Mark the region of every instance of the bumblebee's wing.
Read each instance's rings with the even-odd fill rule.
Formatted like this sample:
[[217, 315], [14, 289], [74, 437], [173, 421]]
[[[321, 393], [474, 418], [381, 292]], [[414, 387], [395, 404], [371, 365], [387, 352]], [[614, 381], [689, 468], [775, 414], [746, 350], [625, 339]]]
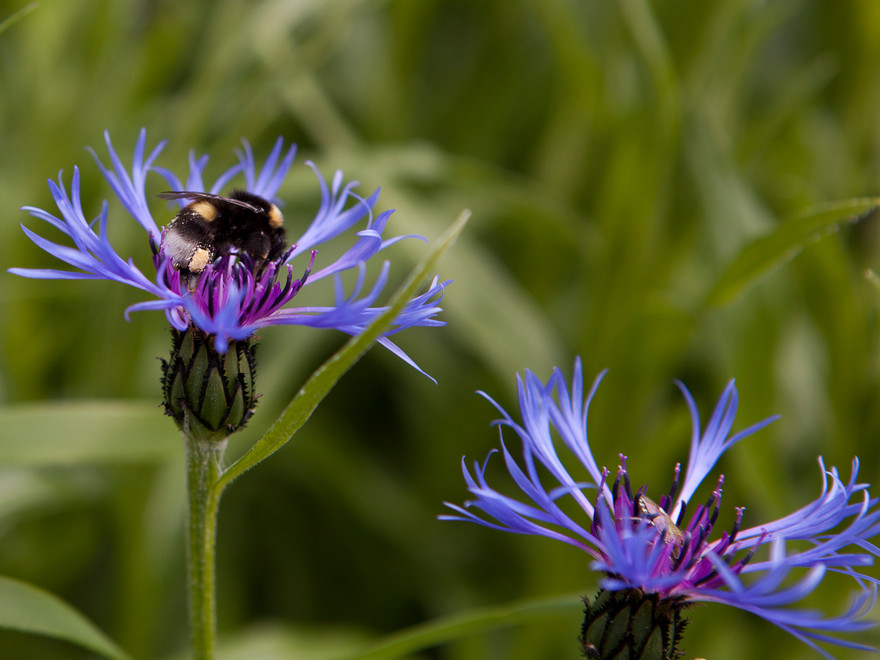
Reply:
[[190, 191], [168, 191], [157, 194], [158, 197], [167, 200], [188, 199], [194, 201], [205, 201], [236, 206], [246, 209], [255, 213], [263, 213], [263, 209], [243, 201], [209, 193]]

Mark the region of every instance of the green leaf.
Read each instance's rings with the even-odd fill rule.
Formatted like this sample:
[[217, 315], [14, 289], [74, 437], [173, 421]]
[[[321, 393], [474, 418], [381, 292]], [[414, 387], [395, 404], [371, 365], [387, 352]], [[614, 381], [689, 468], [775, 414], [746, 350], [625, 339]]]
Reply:
[[89, 649], [109, 658], [124, 659], [130, 657], [79, 612], [66, 603], [50, 593], [32, 585], [5, 577], [0, 577], [0, 626], [26, 632], [62, 639]]
[[0, 465], [34, 466], [69, 465], [87, 463], [131, 463], [164, 461], [182, 452], [182, 444], [171, 420], [165, 417], [157, 403], [149, 402], [80, 400], [74, 401], [34, 403], [0, 406]]
[[26, 5], [12, 14], [0, 23], [0, 35], [26, 15], [37, 8], [38, 4], [37, 2]]
[[392, 323], [416, 292], [422, 282], [434, 269], [441, 256], [455, 241], [470, 217], [470, 211], [464, 210], [449, 229], [438, 239], [412, 271], [392, 298], [387, 310], [370, 325], [363, 333], [350, 339], [342, 348], [315, 371], [267, 433], [223, 473], [216, 483], [214, 492], [218, 495], [228, 483], [278, 450], [290, 440], [336, 383], [358, 360], [372, 344]]
[[339, 656], [337, 660], [388, 660], [442, 643], [446, 643], [473, 635], [549, 617], [574, 614], [583, 610], [582, 596], [571, 594], [544, 599], [529, 599], [503, 606], [478, 609], [447, 617], [398, 632], [364, 649]]
[[773, 232], [746, 245], [739, 254], [720, 276], [707, 297], [707, 305], [722, 305], [732, 301], [753, 285], [764, 275], [794, 258], [808, 245], [837, 230], [842, 224], [859, 221], [880, 206], [880, 197], [850, 199], [819, 206], [799, 217], [782, 224]]

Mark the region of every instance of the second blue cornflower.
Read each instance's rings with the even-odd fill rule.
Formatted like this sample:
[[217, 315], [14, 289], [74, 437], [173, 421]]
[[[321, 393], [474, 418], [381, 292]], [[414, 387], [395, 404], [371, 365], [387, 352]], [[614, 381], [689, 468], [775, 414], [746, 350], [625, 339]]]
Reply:
[[[591, 557], [591, 568], [601, 574], [599, 595], [593, 602], [587, 601], [581, 643], [586, 658], [676, 658], [687, 606], [699, 602], [723, 603], [757, 615], [785, 630], [828, 658], [832, 657], [818, 642], [858, 649], [873, 650], [840, 636], [873, 626], [862, 619], [876, 599], [876, 579], [862, 572], [880, 552], [871, 539], [880, 533], [880, 508], [865, 484], [857, 483], [858, 459], [854, 460], [849, 481], [819, 461], [823, 491], [816, 500], [785, 518], [743, 529], [744, 508], [736, 508], [732, 528], [718, 533], [715, 526], [721, 507], [723, 477], [719, 476], [703, 504], [694, 503], [695, 494], [726, 450], [771, 422], [772, 418], [731, 435], [739, 397], [732, 381], [723, 393], [705, 429], [701, 431], [696, 405], [686, 388], [679, 385], [692, 415], [693, 431], [685, 472], [676, 464], [670, 490], [650, 498], [645, 485], [634, 489], [626, 456], [622, 455], [615, 477], [596, 463], [587, 436], [587, 413], [602, 374], [585, 397], [581, 362], [576, 360], [571, 388], [558, 368], [545, 384], [530, 372], [517, 379], [521, 422], [488, 397], [502, 415], [499, 424], [514, 431], [522, 443], [522, 461], [518, 461], [502, 439], [501, 452], [504, 464], [521, 495], [513, 497], [491, 487], [486, 478], [488, 460], [461, 468], [472, 499], [463, 505], [447, 504], [455, 513], [440, 519], [468, 521], [507, 532], [545, 536], [574, 546]], [[852, 607], [839, 617], [826, 617], [822, 613], [791, 607], [806, 599], [831, 572], [850, 580], [856, 589]], [[556, 447], [567, 448], [565, 461]]]

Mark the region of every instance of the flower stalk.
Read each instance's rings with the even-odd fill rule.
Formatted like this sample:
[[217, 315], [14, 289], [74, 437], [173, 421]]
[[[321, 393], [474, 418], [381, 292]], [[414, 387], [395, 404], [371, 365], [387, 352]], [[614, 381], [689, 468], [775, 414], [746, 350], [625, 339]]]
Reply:
[[209, 440], [185, 435], [188, 508], [187, 536], [188, 606], [194, 660], [211, 660], [214, 656], [216, 633], [216, 585], [215, 562], [216, 528], [220, 491], [215, 487], [222, 472], [222, 462], [227, 440]]

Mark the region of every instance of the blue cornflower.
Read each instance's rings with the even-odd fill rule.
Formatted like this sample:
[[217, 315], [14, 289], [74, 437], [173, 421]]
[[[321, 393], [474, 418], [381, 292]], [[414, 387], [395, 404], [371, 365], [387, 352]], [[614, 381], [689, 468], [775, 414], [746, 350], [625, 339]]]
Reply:
[[[615, 479], [609, 484], [609, 471], [598, 467], [590, 448], [586, 429], [589, 404], [605, 372], [599, 375], [585, 399], [580, 358], [575, 363], [571, 390], [559, 368], [545, 384], [527, 369], [525, 379], [517, 377], [521, 422], [517, 421], [490, 397], [482, 393], [503, 415], [497, 423], [514, 431], [523, 443], [523, 463], [517, 461], [501, 439], [501, 451], [506, 469], [523, 495], [515, 499], [488, 486], [486, 478], [488, 460], [474, 464], [472, 475], [463, 458], [462, 467], [469, 491], [475, 498], [462, 506], [446, 503], [457, 514], [440, 516], [444, 520], [462, 520], [513, 533], [541, 535], [573, 545], [593, 557], [591, 567], [604, 575], [600, 583], [603, 593], [627, 594], [620, 604], [635, 610], [642, 599], [650, 599], [655, 611], [682, 611], [690, 602], [721, 602], [761, 616], [830, 658], [817, 641], [858, 649], [873, 649], [839, 638], [840, 634], [864, 630], [874, 624], [860, 620], [875, 602], [877, 580], [861, 572], [880, 551], [869, 539], [880, 534], [880, 511], [866, 484], [857, 483], [858, 459], [853, 459], [849, 481], [844, 482], [835, 467], [827, 471], [820, 457], [821, 494], [814, 502], [781, 519], [743, 530], [744, 508], [737, 508], [732, 529], [713, 535], [713, 528], [720, 510], [723, 477], [719, 477], [706, 503], [693, 506], [689, 518], [685, 513], [696, 492], [725, 450], [775, 420], [771, 417], [731, 436], [739, 396], [732, 380], [723, 393], [705, 430], [701, 433], [697, 407], [687, 389], [679, 383], [694, 424], [690, 452], [682, 481], [680, 464], [675, 466], [672, 488], [654, 501], [648, 497], [646, 485], [633, 492], [626, 457], [622, 455]], [[817, 588], [829, 570], [850, 577], [859, 590], [850, 610], [835, 618], [812, 610], [791, 608]], [[587, 657], [600, 657], [588, 628], [614, 604], [603, 595], [585, 623], [583, 640]], [[571, 474], [559, 456], [556, 435], [586, 471], [586, 481]], [[759, 558], [758, 550], [767, 547], [766, 557]], [[549, 478], [553, 484], [548, 488], [541, 483]]]
[[[353, 335], [359, 334], [385, 309], [374, 305], [388, 279], [388, 265], [386, 261], [372, 287], [364, 291], [365, 263], [388, 246], [408, 236], [382, 237], [392, 210], [372, 215], [379, 191], [364, 199], [352, 191], [358, 182], [343, 183], [342, 173], [337, 170], [329, 186], [314, 164], [307, 162], [316, 175], [322, 195], [319, 210], [297, 240], [279, 258], [255, 268], [252, 260], [234, 251], [220, 255], [201, 272], [194, 286], [174, 265], [165, 246], [166, 233], [154, 219], [145, 190], [148, 174], [153, 173], [164, 179], [170, 189], [220, 194], [237, 175], [244, 176], [244, 190], [279, 204], [276, 195], [293, 162], [296, 146], [285, 149], [280, 137], [265, 162], [258, 168], [250, 145], [243, 140], [243, 149], [237, 152], [238, 163], [224, 172], [209, 186], [202, 176], [209, 157], [191, 154], [185, 182], [168, 169], [154, 164], [166, 143], [162, 141], [147, 155], [145, 130], [140, 131], [130, 170], [124, 166], [105, 133], [111, 166], [105, 166], [95, 152], [91, 153], [124, 208], [145, 229], [152, 252], [154, 272], [151, 276], [115, 251], [107, 236], [108, 208], [106, 200], [98, 217], [90, 223], [84, 216], [80, 196], [80, 171], [75, 166], [69, 192], [61, 174], [49, 184], [59, 215], [34, 207], [23, 207], [33, 216], [45, 221], [72, 239], [73, 247], [55, 243], [23, 226], [24, 233], [43, 250], [78, 270], [33, 269], [13, 268], [9, 272], [26, 277], [48, 279], [106, 279], [123, 283], [149, 293], [152, 299], [133, 305], [127, 311], [162, 309], [175, 330], [183, 332], [192, 327], [213, 338], [212, 349], [224, 355], [232, 342], [248, 340], [261, 328], [274, 325], [302, 325], [335, 329]], [[421, 372], [419, 367], [387, 337], [407, 327], [444, 325], [435, 316], [442, 310], [438, 305], [447, 283], [434, 279], [426, 293], [411, 300], [379, 342]], [[335, 297], [323, 306], [287, 307], [303, 288], [331, 275], [335, 278]], [[315, 247], [350, 230], [366, 218], [366, 225], [354, 233], [356, 239], [340, 257], [322, 265]], [[352, 291], [346, 294], [339, 273], [356, 268], [359, 273]], [[294, 262], [302, 275], [294, 276]]]

